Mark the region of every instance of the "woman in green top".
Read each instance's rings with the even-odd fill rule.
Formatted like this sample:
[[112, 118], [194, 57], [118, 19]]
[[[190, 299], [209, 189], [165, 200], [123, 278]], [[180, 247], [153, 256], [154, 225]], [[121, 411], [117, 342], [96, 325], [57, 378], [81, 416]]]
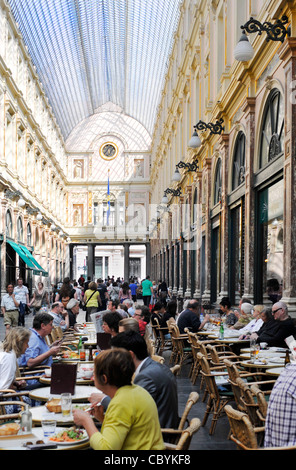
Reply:
[[90, 315], [98, 311], [98, 306], [102, 305], [101, 304], [100, 294], [98, 290], [97, 291], [97, 286], [96, 282], [90, 282], [90, 283], [87, 290], [85, 291], [84, 296], [84, 302], [86, 306], [86, 320], [84, 321], [91, 321]]
[[85, 428], [90, 438], [90, 445], [95, 450], [163, 450], [164, 446], [157, 409], [154, 399], [144, 388], [132, 384], [132, 379], [135, 369], [131, 354], [126, 349], [115, 348], [103, 351], [96, 357], [94, 372], [96, 387], [111, 399], [104, 417], [103, 412], [103, 406], [94, 406], [94, 415], [99, 421], [103, 421], [100, 433], [95, 425], [93, 419], [87, 412], [80, 410], [73, 410], [75, 424]]

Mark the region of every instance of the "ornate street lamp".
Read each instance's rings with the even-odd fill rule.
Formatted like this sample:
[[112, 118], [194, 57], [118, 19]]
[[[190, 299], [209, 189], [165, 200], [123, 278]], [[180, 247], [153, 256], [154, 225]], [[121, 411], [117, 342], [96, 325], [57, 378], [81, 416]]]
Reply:
[[181, 196], [181, 192], [180, 188], [177, 188], [176, 190], [169, 188], [168, 188], [164, 191], [164, 195], [162, 199], [161, 203], [166, 204], [169, 202], [167, 195], [168, 194], [170, 194], [174, 196], [175, 197], [179, 197]]
[[189, 172], [195, 172], [197, 171], [199, 167], [197, 162], [187, 163], [180, 161], [176, 166], [176, 168], [172, 178], [172, 181], [179, 182], [181, 179], [181, 175], [179, 171], [179, 167], [181, 169], [186, 169], [188, 173]]
[[241, 26], [242, 31], [242, 35], [234, 51], [234, 56], [236, 60], [241, 61], [247, 61], [251, 60], [254, 54], [254, 50], [247, 37], [246, 32], [250, 34], [257, 32], [260, 36], [263, 31], [267, 33], [266, 41], [277, 41], [284, 42], [287, 35], [290, 36], [290, 26], [286, 29], [285, 25], [289, 22], [287, 16], [283, 16], [281, 20], [278, 19], [275, 23], [266, 22], [262, 23], [252, 17], [245, 24]]
[[222, 118], [221, 119], [216, 121], [216, 123], [204, 123], [206, 122], [200, 120], [194, 127], [194, 132], [189, 142], [188, 146], [191, 148], [197, 148], [201, 146], [201, 141], [197, 133], [197, 130], [202, 131], [209, 130], [211, 135], [217, 134], [221, 134], [223, 130], [223, 126], [222, 125], [224, 121]]

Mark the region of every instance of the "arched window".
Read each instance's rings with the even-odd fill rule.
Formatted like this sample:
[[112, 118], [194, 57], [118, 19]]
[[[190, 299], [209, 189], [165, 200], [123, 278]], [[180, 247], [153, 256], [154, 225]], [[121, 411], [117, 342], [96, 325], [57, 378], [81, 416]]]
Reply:
[[232, 179], [232, 190], [236, 189], [239, 186], [244, 182], [245, 178], [245, 135], [241, 130], [238, 135], [235, 143], [234, 154], [233, 164]]
[[30, 224], [28, 222], [27, 227], [27, 245], [30, 246], [32, 245], [32, 233]]
[[17, 222], [17, 240], [21, 242], [23, 241], [23, 226], [22, 221], [20, 217], [18, 217]]
[[39, 232], [38, 228], [36, 228], [35, 235], [35, 248], [38, 252], [40, 247], [39, 240]]
[[13, 226], [11, 214], [9, 210], [6, 213], [6, 236], [12, 238], [13, 236]]
[[262, 124], [260, 148], [260, 168], [262, 168], [283, 152], [284, 130], [284, 105], [282, 95], [278, 89], [273, 89], [270, 93], [265, 107]]
[[219, 159], [216, 166], [214, 182], [214, 205], [215, 205], [221, 202], [222, 192], [222, 165], [220, 157]]

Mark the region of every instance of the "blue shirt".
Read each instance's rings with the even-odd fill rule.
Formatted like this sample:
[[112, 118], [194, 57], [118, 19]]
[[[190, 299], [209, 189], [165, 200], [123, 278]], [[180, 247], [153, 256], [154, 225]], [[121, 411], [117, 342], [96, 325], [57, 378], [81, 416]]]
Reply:
[[[31, 334], [28, 347], [26, 351], [18, 360], [19, 366], [27, 366], [27, 363], [30, 358], [35, 358], [46, 352], [50, 349], [45, 340], [34, 328], [30, 328]], [[42, 362], [42, 365], [47, 365], [51, 366], [53, 361], [52, 356], [50, 356]]]
[[131, 295], [136, 295], [136, 291], [138, 287], [137, 284], [133, 283], [132, 282], [129, 286], [129, 287], [131, 291]]

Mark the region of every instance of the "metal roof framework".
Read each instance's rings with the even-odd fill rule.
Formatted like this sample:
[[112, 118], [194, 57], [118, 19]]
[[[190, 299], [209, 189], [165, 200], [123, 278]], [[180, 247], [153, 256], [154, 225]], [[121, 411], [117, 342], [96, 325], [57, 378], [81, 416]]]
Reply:
[[125, 114], [138, 121], [152, 135], [170, 53], [179, 19], [181, 0], [7, 0], [21, 32], [55, 115], [65, 141], [79, 123], [91, 116], [105, 104], [110, 102], [122, 109]]

